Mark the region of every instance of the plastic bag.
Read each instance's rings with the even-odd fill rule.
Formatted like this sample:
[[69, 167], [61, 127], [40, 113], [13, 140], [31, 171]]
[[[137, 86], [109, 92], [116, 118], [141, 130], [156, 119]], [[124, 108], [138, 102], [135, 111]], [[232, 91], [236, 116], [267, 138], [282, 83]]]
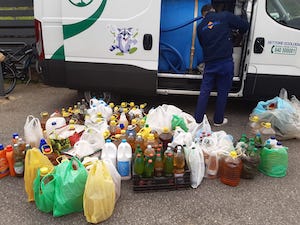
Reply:
[[191, 180], [191, 187], [193, 188], [197, 188], [200, 184], [203, 179], [205, 171], [204, 158], [203, 154], [200, 148], [199, 149], [199, 145], [193, 142], [192, 146], [191, 144], [190, 152], [187, 158], [189, 167], [190, 167], [191, 173], [190, 182]]
[[181, 127], [186, 133], [188, 130], [188, 129], [185, 122], [183, 118], [177, 115], [173, 115], [172, 118], [171, 123], [173, 131], [177, 126]]
[[193, 127], [195, 128], [194, 129], [190, 131], [192, 135], [193, 139], [198, 138], [199, 138], [201, 134], [205, 132], [207, 134], [209, 133], [210, 134], [212, 133], [210, 124], [206, 115], [204, 115], [203, 121], [197, 125]]
[[24, 182], [25, 186], [25, 190], [28, 196], [28, 201], [34, 201], [34, 196], [33, 183], [37, 175], [37, 171], [42, 167], [46, 167], [51, 171], [52, 171], [54, 167], [48, 158], [40, 152], [40, 150], [36, 148], [35, 148], [28, 150], [26, 153], [25, 161]]
[[39, 147], [40, 140], [43, 138], [43, 133], [41, 125], [40, 120], [31, 115], [28, 115], [24, 126], [24, 136], [26, 143], [28, 143], [33, 147]]
[[56, 179], [55, 186], [55, 192], [54, 199], [53, 216], [57, 217], [61, 216], [75, 212], [79, 212], [83, 210], [83, 198], [84, 190], [88, 174], [87, 171], [80, 161], [74, 156], [71, 160], [64, 161], [57, 166], [56, 165], [55, 172]]
[[103, 133], [102, 133], [97, 129], [90, 127], [88, 129], [84, 131], [80, 139], [80, 140], [84, 140], [88, 142], [90, 142], [89, 143], [95, 152], [103, 148], [105, 142], [104, 138]]
[[191, 133], [189, 132], [185, 132], [182, 128], [178, 127], [177, 126], [174, 132], [173, 139], [171, 143], [171, 146], [174, 147], [178, 145], [184, 145], [188, 147], [192, 144], [193, 139]]
[[93, 165], [89, 173], [86, 184], [85, 188], [83, 201], [84, 213], [87, 221], [91, 223], [98, 223], [107, 219], [112, 215], [114, 209], [115, 203], [115, 185], [110, 174], [108, 169], [106, 165], [103, 161], [96, 161]]
[[161, 106], [156, 107], [158, 108], [152, 109], [150, 110], [147, 116], [146, 120], [146, 124], [148, 124], [151, 129], [157, 131], [159, 135], [161, 133], [163, 128], [166, 127], [170, 130], [171, 130], [171, 124], [172, 116], [169, 112], [165, 111], [163, 107]]
[[55, 189], [55, 178], [54, 174], [50, 173], [41, 179], [40, 174], [40, 170], [38, 170], [37, 175], [34, 181], [33, 187], [34, 191], [34, 198], [37, 208], [43, 212], [47, 213], [52, 212], [53, 208], [54, 197]]
[[116, 168], [111, 161], [112, 160], [103, 160], [103, 161], [106, 165], [109, 170], [110, 174], [115, 185], [115, 201], [116, 203], [119, 198], [121, 194], [121, 177]]
[[86, 156], [89, 156], [95, 153], [95, 152], [92, 146], [89, 142], [84, 140], [80, 140], [74, 144], [74, 148], [70, 151], [68, 151], [68, 154], [70, 154], [79, 158], [80, 159], [81, 159]]
[[283, 99], [279, 97], [276, 97], [267, 101], [259, 101], [257, 105], [254, 109], [252, 113], [258, 115], [267, 111], [279, 109], [285, 109], [291, 112], [294, 112], [294, 109], [288, 101], [285, 100], [287, 99]]

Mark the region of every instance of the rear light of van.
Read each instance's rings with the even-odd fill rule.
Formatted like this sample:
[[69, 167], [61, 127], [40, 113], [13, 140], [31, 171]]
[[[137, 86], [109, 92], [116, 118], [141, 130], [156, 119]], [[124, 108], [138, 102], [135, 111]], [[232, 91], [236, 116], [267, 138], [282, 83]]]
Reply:
[[45, 59], [44, 48], [42, 34], [42, 25], [40, 21], [35, 19], [34, 21], [35, 27], [36, 44], [36, 48], [39, 56], [40, 61], [41, 60]]

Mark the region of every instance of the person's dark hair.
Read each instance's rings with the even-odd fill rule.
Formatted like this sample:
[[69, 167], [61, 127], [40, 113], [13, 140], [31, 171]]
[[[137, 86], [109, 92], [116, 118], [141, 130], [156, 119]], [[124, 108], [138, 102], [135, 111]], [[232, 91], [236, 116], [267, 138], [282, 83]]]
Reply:
[[201, 10], [202, 15], [204, 15], [212, 9], [214, 9], [212, 5], [211, 4], [207, 4], [203, 6]]

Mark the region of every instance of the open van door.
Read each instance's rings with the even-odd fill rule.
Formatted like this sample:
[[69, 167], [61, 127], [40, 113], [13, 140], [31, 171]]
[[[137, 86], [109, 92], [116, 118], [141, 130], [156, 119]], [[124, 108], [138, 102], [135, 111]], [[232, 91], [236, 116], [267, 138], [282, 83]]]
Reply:
[[278, 94], [281, 88], [287, 89], [289, 94], [299, 94], [300, 62], [300, 2], [287, 0], [260, 0], [254, 2], [254, 10], [255, 12], [251, 32], [251, 47], [249, 51], [249, 61], [248, 72], [245, 87], [245, 96], [253, 96], [267, 98]]

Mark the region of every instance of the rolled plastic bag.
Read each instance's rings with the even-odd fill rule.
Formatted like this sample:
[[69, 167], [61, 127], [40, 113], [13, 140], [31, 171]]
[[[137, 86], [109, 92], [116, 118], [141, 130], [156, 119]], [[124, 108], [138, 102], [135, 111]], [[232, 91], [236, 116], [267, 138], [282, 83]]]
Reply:
[[54, 197], [55, 189], [55, 175], [51, 173], [43, 177], [40, 176], [40, 170], [38, 170], [37, 176], [34, 181], [33, 187], [34, 191], [34, 198], [37, 208], [43, 212], [47, 213], [52, 212], [53, 208]]
[[50, 160], [49, 161], [48, 157], [41, 153], [39, 149], [35, 148], [31, 149], [26, 152], [25, 162], [24, 181], [25, 186], [25, 190], [27, 194], [29, 202], [34, 201], [34, 195], [33, 184], [35, 179], [37, 175], [37, 171], [42, 167], [46, 167], [51, 171], [52, 171], [54, 167]]
[[64, 161], [57, 166], [56, 165], [55, 174], [56, 178], [55, 189], [54, 201], [53, 214], [56, 217], [61, 216], [75, 212], [81, 212], [83, 209], [83, 198], [84, 190], [88, 174], [87, 171], [81, 162], [75, 157], [70, 160]]
[[86, 182], [83, 200], [84, 213], [86, 220], [90, 223], [98, 223], [103, 221], [109, 218], [112, 214], [114, 209], [115, 203], [115, 185], [111, 176], [109, 170], [106, 165], [103, 161], [96, 161], [91, 168]]

